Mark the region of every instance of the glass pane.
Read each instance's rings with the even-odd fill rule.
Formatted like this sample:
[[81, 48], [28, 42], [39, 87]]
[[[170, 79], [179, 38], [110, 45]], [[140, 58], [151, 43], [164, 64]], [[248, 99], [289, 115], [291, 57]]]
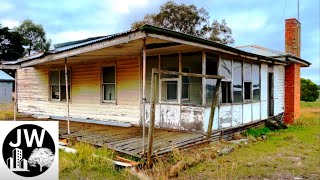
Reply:
[[212, 54], [208, 53], [206, 53], [206, 74], [209, 75], [217, 75], [218, 65], [219, 56], [217, 55]]
[[221, 82], [222, 99], [222, 103], [231, 103], [231, 82]]
[[[65, 85], [66, 84], [65, 81], [65, 72], [66, 71], [62, 70], [60, 72], [60, 83]], [[71, 82], [70, 75], [70, 70], [67, 70], [68, 82], [69, 86], [70, 84], [70, 80]]]
[[213, 95], [216, 85], [217, 80], [215, 79], [206, 79], [206, 102], [207, 106], [211, 106], [213, 99]]
[[190, 88], [189, 84], [182, 84], [182, 99], [189, 99], [189, 86]]
[[59, 71], [51, 71], [50, 74], [50, 82], [51, 80], [50, 84], [54, 84], [58, 85], [59, 83]]
[[104, 95], [104, 100], [109, 101], [114, 101], [115, 99], [115, 84], [105, 84], [103, 85]]
[[248, 63], [244, 62], [244, 81], [252, 81], [251, 64], [252, 63]]
[[115, 83], [115, 67], [113, 66], [111, 67], [103, 67], [103, 83]]
[[[161, 70], [175, 71], [178, 72], [179, 70], [179, 55], [177, 54], [173, 54], [171, 55], [165, 55], [161, 56]], [[161, 78], [176, 78], [179, 76], [173, 75], [167, 75], [163, 74], [162, 73]]]
[[[66, 87], [67, 86], [63, 85], [61, 87], [61, 100], [66, 100]], [[71, 96], [70, 91], [70, 86], [68, 86], [68, 90], [69, 98], [69, 100]]]
[[244, 95], [245, 95], [244, 99], [246, 100], [250, 100], [251, 98], [251, 82], [244, 82]]
[[231, 60], [222, 59], [221, 62], [221, 75], [226, 77], [224, 78], [226, 79], [230, 79], [231, 81]]
[[54, 85], [52, 86], [51, 87], [51, 98], [54, 99], [59, 99], [59, 86], [58, 85]]
[[242, 102], [242, 63], [238, 61], [234, 61], [233, 64], [233, 100], [234, 100], [233, 102], [237, 103]]
[[167, 100], [177, 100], [177, 81], [167, 81]]
[[253, 99], [256, 100], [260, 100], [260, 68], [259, 64], [253, 64], [252, 70], [253, 86]]

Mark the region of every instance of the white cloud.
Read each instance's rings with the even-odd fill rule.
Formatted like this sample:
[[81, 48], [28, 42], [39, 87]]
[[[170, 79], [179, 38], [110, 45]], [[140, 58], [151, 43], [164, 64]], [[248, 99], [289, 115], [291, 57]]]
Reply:
[[20, 25], [20, 22], [16, 20], [8, 19], [1, 19], [0, 22], [1, 25], [2, 23], [2, 26], [5, 26], [10, 28], [11, 29], [14, 27], [16, 27]]
[[129, 14], [133, 8], [137, 8], [146, 7], [149, 2], [149, 0], [136, 0], [138, 1], [130, 0], [108, 0], [103, 3], [107, 6], [112, 8], [111, 9], [111, 10], [116, 13], [123, 14]]

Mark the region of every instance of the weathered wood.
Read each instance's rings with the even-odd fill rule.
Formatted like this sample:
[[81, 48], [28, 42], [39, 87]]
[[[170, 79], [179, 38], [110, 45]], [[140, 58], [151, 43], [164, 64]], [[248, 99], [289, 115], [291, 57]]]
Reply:
[[65, 65], [64, 63], [65, 71], [65, 77], [66, 89], [66, 93], [67, 109], [67, 122], [68, 130], [68, 134], [70, 134], [70, 127], [69, 112], [69, 93], [68, 89], [69, 89], [68, 79], [68, 75], [67, 62], [67, 58], [65, 58]]
[[18, 74], [16, 69], [15, 72], [15, 90], [14, 105], [14, 121], [16, 121], [17, 113], [17, 101], [18, 97], [17, 88], [18, 83], [17, 82]]
[[144, 38], [143, 43], [143, 51], [142, 49], [143, 53], [143, 89], [142, 87], [143, 92], [142, 95], [143, 97], [142, 102], [143, 100], [142, 115], [142, 123], [143, 127], [142, 144], [143, 144], [142, 149], [143, 147], [142, 151], [144, 154], [145, 150], [145, 121], [146, 117], [145, 119], [145, 114], [146, 98], [146, 48], [145, 41], [146, 41]]
[[215, 108], [217, 104], [219, 97], [218, 99], [219, 95], [219, 91], [221, 82], [221, 79], [217, 79], [216, 87], [214, 92], [213, 95], [213, 99], [211, 107], [210, 115], [209, 120], [207, 134], [207, 138], [208, 140], [211, 136], [213, 123], [215, 111]]
[[147, 160], [147, 163], [149, 167], [150, 167], [152, 163], [151, 158], [153, 150], [153, 138], [154, 134], [155, 116], [155, 92], [156, 88], [155, 77], [155, 73], [156, 69], [154, 68], [152, 69], [151, 82], [151, 87], [150, 104], [150, 121], [149, 125], [148, 142]]
[[160, 70], [155, 69], [155, 73], [163, 74], [174, 75], [180, 75], [190, 77], [204, 77], [210, 79], [223, 79], [224, 77], [225, 76], [214, 75], [210, 75], [200, 74], [192, 73], [178, 72], [174, 71]]

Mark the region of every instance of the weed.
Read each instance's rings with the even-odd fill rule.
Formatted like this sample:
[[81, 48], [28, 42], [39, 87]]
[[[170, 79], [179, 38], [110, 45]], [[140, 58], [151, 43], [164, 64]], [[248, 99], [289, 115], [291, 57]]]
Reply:
[[257, 128], [253, 129], [251, 128], [247, 130], [244, 134], [247, 136], [251, 136], [250, 135], [254, 137], [259, 137], [263, 135], [266, 135], [272, 131], [270, 129], [266, 127], [261, 127], [263, 128]]

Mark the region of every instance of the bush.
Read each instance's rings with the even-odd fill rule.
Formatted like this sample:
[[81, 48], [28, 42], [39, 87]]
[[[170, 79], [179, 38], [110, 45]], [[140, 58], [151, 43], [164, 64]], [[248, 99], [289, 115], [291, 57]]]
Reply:
[[301, 100], [304, 101], [308, 102], [312, 102], [316, 101], [319, 97], [319, 87], [313, 82], [309, 79], [307, 79], [301, 78], [301, 86], [300, 84], [301, 92]]

